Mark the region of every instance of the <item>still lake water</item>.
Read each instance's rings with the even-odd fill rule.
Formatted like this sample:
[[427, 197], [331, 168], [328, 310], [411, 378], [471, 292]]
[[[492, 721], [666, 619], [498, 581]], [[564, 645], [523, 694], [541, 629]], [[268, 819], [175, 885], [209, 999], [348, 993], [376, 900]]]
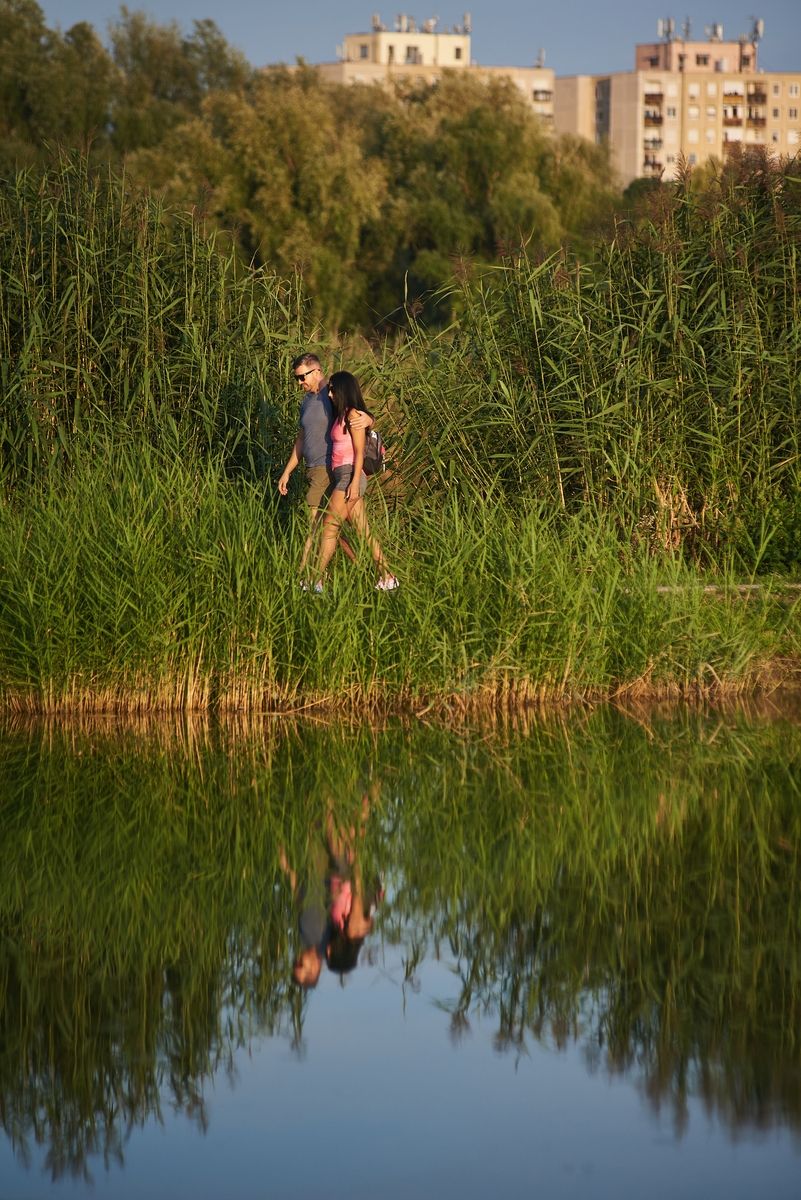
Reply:
[[801, 1197], [801, 721], [786, 703], [782, 708], [588, 713], [454, 729], [397, 721], [379, 728], [271, 721], [257, 726], [60, 724], [8, 726], [0, 734], [0, 822], [4, 853], [0, 909], [0, 1197], [409, 1197]]

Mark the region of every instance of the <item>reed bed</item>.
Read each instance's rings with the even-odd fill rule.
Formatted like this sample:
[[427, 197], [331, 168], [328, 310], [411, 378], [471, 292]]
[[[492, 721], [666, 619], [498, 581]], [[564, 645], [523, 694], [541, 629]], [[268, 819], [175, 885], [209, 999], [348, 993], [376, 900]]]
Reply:
[[229, 469], [270, 472], [278, 465], [269, 456], [270, 446], [285, 442], [295, 417], [286, 408], [285, 374], [301, 335], [302, 308], [295, 283], [243, 267], [226, 237], [208, 235], [194, 216], [166, 210], [156, 198], [139, 193], [120, 178], [91, 172], [85, 160], [67, 156], [46, 173], [27, 171], [0, 182], [0, 384], [0, 481], [7, 490], [36, 483], [51, 473], [67, 473], [78, 455], [91, 459], [96, 440], [147, 442], [187, 458], [221, 453]]
[[[307, 327], [298, 287], [243, 267], [221, 236], [209, 238], [195, 219], [166, 210], [119, 179], [93, 176], [79, 159], [40, 175], [26, 173], [0, 184], [0, 448], [0, 704], [26, 710], [289, 710], [321, 705], [356, 710], [505, 707], [615, 694], [687, 695], [717, 689], [738, 691], [797, 677], [799, 626], [796, 596], [780, 586], [801, 566], [801, 514], [798, 441], [801, 318], [797, 269], [801, 187], [791, 169], [746, 167], [699, 197], [686, 180], [647, 223], [625, 230], [587, 267], [519, 258], [477, 279], [466, 277], [453, 294], [460, 320], [440, 335], [413, 325], [395, 345], [359, 346], [358, 357]], [[302, 595], [296, 573], [305, 526], [298, 471], [291, 500], [278, 502], [273, 486], [294, 437], [298, 398], [288, 381], [291, 355], [308, 345], [360, 374], [390, 445], [393, 472], [373, 486], [368, 506], [402, 588], [395, 596], [375, 594], [368, 562], [351, 571], [338, 563], [323, 597]], [[760, 588], [744, 603], [740, 586], [757, 582]]]
[[801, 163], [782, 164], [758, 157], [737, 159], [702, 192], [689, 175], [670, 192], [659, 192], [649, 217], [636, 225], [622, 223], [614, 239], [582, 266], [560, 255], [541, 263], [521, 254], [477, 278], [470, 274], [449, 289], [459, 320], [438, 339], [415, 325], [397, 355], [381, 363], [375, 384], [389, 392], [408, 467], [428, 495], [451, 489], [481, 493], [498, 486], [510, 498], [545, 501], [559, 510], [614, 515], [626, 537], [632, 527], [657, 550], [677, 548], [708, 567], [736, 551], [751, 568], [798, 571], [801, 562], [800, 439], [801, 419]]
[[718, 573], [719, 594], [705, 593], [699, 573], [678, 556], [654, 558], [644, 545], [623, 555], [612, 521], [590, 525], [583, 515], [555, 514], [542, 504], [524, 513], [493, 498], [448, 498], [437, 511], [382, 506], [380, 487], [369, 502], [376, 530], [402, 583], [397, 594], [375, 592], [372, 564], [336, 562], [322, 596], [300, 590], [297, 569], [306, 522], [264, 487], [231, 477], [208, 460], [204, 467], [140, 446], [119, 448], [75, 464], [69, 479], [31, 490], [0, 509], [0, 694], [5, 707], [49, 712], [89, 706], [101, 710], [290, 710], [318, 704], [340, 709], [423, 710], [433, 704], [506, 706], [617, 693], [686, 694], [708, 689], [754, 687], [779, 660], [795, 661], [799, 650], [799, 599], [767, 584], [747, 601]]

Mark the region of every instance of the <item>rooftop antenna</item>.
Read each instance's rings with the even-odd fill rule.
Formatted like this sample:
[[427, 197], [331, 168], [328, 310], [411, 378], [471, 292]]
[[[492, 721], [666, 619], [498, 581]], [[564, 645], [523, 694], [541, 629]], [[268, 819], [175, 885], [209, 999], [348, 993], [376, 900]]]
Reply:
[[686, 16], [682, 26], [682, 36], [685, 41], [689, 41], [692, 35], [691, 22], [689, 16]]
[[753, 23], [751, 35], [751, 41], [756, 44], [758, 42], [764, 37], [764, 19], [751, 17]]
[[463, 13], [463, 29], [465, 34], [472, 34], [472, 17], [470, 12]]
[[668, 41], [672, 41], [675, 28], [675, 23], [672, 17], [657, 19], [657, 34], [658, 38]]
[[544, 68], [545, 62], [546, 57], [544, 48], [539, 48], [537, 56], [534, 64], [535, 68], [541, 69]]

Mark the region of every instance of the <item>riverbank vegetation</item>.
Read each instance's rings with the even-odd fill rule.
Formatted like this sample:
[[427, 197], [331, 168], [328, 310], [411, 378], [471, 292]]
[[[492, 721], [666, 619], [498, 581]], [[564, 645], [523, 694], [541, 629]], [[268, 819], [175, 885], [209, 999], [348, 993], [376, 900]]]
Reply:
[[[378, 709], [523, 703], [640, 691], [673, 695], [798, 681], [800, 552], [801, 167], [755, 151], [734, 153], [725, 165], [653, 187], [638, 209], [609, 224], [614, 201], [596, 150], [546, 136], [513, 93], [460, 80], [405, 94], [317, 87], [309, 70], [252, 73], [203, 21], [188, 38], [124, 12], [105, 51], [86, 27], [45, 38], [34, 5], [0, 11], [29, 57], [30, 79], [96, 82], [98, 138], [64, 127], [43, 86], [27, 105], [9, 108], [0, 144], [0, 703], [21, 708], [293, 708], [324, 703]], [[367, 504], [402, 589], [393, 597], [374, 594], [369, 564], [336, 563], [324, 596], [303, 595], [296, 580], [304, 514], [298, 471], [289, 501], [278, 501], [274, 485], [294, 436], [298, 397], [290, 378], [291, 357], [306, 348], [359, 375], [389, 446], [390, 473], [373, 483]], [[13, 99], [13, 59], [4, 56], [0, 76]], [[176, 85], [160, 92], [159, 62]], [[337, 155], [327, 152], [337, 115]], [[86, 152], [56, 151], [59, 139]]]
[[[587, 268], [558, 257], [538, 264], [520, 255], [489, 274], [467, 275], [452, 294], [459, 321], [434, 334], [415, 321], [402, 341], [373, 346], [327, 342], [311, 323], [298, 288], [262, 271], [243, 271], [232, 248], [112, 176], [96, 177], [81, 160], [14, 178], [1, 191], [0, 341], [3, 367], [0, 654], [3, 703], [23, 707], [291, 707], [321, 703], [423, 708], [432, 703], [521, 702], [649, 689], [661, 695], [715, 687], [745, 688], [792, 677], [798, 654], [798, 605], [784, 584], [799, 563], [799, 186], [795, 174], [766, 164], [738, 164], [719, 180], [715, 197], [683, 184], [651, 221], [626, 232]], [[289, 376], [290, 355], [305, 344], [360, 373], [390, 445], [393, 472], [373, 485], [370, 509], [403, 588], [392, 598], [373, 593], [370, 569], [337, 565], [326, 595], [312, 598], [297, 588], [303, 505], [277, 500], [273, 482], [292, 440], [297, 402]], [[733, 584], [758, 578], [764, 586], [745, 604]]]

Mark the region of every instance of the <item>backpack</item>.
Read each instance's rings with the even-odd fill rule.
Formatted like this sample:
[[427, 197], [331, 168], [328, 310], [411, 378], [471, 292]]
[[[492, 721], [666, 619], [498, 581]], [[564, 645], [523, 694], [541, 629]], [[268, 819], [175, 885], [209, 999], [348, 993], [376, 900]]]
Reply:
[[363, 467], [363, 471], [368, 477], [382, 472], [386, 469], [385, 456], [385, 447], [381, 435], [374, 427], [366, 431]]

